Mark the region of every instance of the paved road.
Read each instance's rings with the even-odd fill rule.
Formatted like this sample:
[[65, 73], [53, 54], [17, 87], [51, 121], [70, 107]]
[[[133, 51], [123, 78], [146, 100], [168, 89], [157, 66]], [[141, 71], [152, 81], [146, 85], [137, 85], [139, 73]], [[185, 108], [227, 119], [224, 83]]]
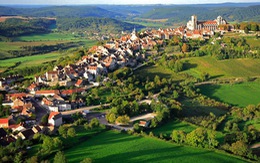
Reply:
[[154, 113], [150, 113], [146, 114], [134, 117], [131, 118], [130, 121], [131, 122], [143, 119], [153, 118], [157, 115]]
[[[67, 115], [74, 114], [74, 113], [86, 110], [91, 110], [102, 106], [100, 105], [97, 105], [93, 106], [83, 107], [78, 109], [62, 112], [60, 113], [63, 115]], [[111, 104], [103, 104], [103, 106], [108, 106]]]
[[[93, 106], [83, 107], [78, 109], [62, 112], [60, 113], [63, 115], [67, 115], [74, 114], [74, 113], [86, 110], [91, 110], [99, 107], [102, 105], [97, 105]], [[138, 102], [140, 104], [146, 102], [144, 103], [150, 104], [151, 102], [151, 100], [147, 99], [143, 100], [142, 100]], [[110, 104], [103, 104], [103, 106], [110, 106]]]
[[36, 119], [36, 123], [39, 124], [41, 121], [42, 117], [48, 113], [47, 109], [46, 109], [42, 106], [37, 103], [33, 98], [31, 101], [33, 105], [35, 108]]

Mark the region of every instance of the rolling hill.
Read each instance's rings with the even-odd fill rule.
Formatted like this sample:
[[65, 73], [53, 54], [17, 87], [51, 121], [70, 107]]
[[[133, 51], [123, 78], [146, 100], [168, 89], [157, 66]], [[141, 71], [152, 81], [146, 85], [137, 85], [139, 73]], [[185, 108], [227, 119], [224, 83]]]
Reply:
[[23, 16], [42, 17], [107, 17], [114, 18], [122, 16], [120, 15], [122, 14], [112, 12], [95, 6], [47, 6], [49, 7], [31, 8], [20, 8], [4, 7], [0, 7], [0, 15], [19, 15]]
[[191, 15], [195, 14], [198, 16], [199, 20], [204, 20], [215, 19], [218, 15], [222, 15], [227, 21], [260, 21], [260, 5], [251, 6], [247, 7], [205, 7], [198, 5], [194, 5], [196, 6], [178, 6], [164, 7], [156, 8], [148, 12], [141, 15], [142, 18], [157, 19], [163, 19], [167, 18], [172, 22], [187, 22], [190, 18]]

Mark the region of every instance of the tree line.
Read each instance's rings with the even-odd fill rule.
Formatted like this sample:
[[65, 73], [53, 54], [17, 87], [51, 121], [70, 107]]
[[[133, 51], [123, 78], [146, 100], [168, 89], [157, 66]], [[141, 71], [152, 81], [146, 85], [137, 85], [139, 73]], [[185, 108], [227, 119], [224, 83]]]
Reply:
[[15, 18], [11, 18], [9, 19], [8, 19], [4, 22], [0, 22], [0, 34], [1, 36], [10, 37], [14, 37], [36, 33], [46, 33], [50, 32], [49, 27], [51, 25], [56, 23], [56, 21], [55, 20], [47, 19], [40, 19], [42, 18], [24, 20]]

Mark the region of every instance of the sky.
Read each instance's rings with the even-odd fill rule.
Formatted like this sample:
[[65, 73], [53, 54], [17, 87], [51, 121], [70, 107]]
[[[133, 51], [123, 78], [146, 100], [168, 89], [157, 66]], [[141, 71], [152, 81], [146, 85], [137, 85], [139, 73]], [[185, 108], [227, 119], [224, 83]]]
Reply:
[[[75, 4], [73, 5], [82, 4], [194, 4], [211, 3], [215, 3], [234, 2], [239, 3], [244, 2], [248, 2], [248, 0], [184, 0], [186, 1], [180, 0], [0, 0], [0, 5], [3, 4], [15, 4], [34, 5], [66, 5]], [[250, 0], [250, 2], [259, 2], [259, 0]]]

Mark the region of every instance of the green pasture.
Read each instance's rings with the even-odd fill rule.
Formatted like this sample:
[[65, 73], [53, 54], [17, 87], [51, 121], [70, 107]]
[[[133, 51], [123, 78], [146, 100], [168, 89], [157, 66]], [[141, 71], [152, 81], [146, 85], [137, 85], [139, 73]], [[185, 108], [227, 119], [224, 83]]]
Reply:
[[0, 67], [3, 69], [7, 68], [11, 66], [15, 65], [15, 63], [20, 62], [22, 63], [17, 67], [20, 68], [34, 66], [36, 66], [49, 61], [56, 60], [60, 57], [68, 55], [69, 54], [63, 54], [55, 52], [56, 53], [50, 53], [42, 55], [37, 55], [29, 56], [14, 58], [10, 59], [0, 60]]
[[173, 130], [181, 130], [187, 133], [188, 133], [196, 129], [197, 127], [186, 122], [178, 120], [174, 119], [176, 120], [171, 120], [171, 121], [159, 127], [155, 128], [150, 131], [152, 131], [154, 135], [166, 134], [168, 136], [170, 136], [171, 135]]
[[144, 67], [143, 67], [135, 71], [134, 73], [136, 76], [145, 80], [146, 78], [150, 78], [148, 79], [153, 80], [156, 75], [158, 75], [161, 79], [164, 78], [173, 78], [177, 80], [180, 80], [184, 78], [180, 75], [175, 73], [171, 70], [164, 67], [160, 65], [149, 65]]
[[235, 157], [221, 153], [207, 150], [184, 146], [177, 145], [175, 144], [154, 138], [132, 136], [114, 131], [108, 131], [91, 138], [90, 140], [83, 141], [79, 144], [75, 144], [71, 149], [65, 150], [65, 155], [69, 162], [73, 162], [77, 163], [81, 161], [85, 158], [89, 158], [93, 159], [95, 163], [102, 162], [155, 162], [180, 162], [207, 163], [232, 162], [236, 163], [245, 161]]
[[214, 78], [238, 77], [239, 77], [260, 76], [260, 59], [250, 59], [246, 58], [240, 59], [218, 60], [210, 56], [206, 56], [202, 57], [198, 57], [186, 58], [182, 60], [185, 64], [185, 68], [184, 72], [199, 78], [202, 73], [204, 72], [209, 73], [210, 76]]
[[215, 85], [202, 85], [198, 87], [201, 91], [201, 93], [211, 98], [230, 104], [241, 107], [244, 107], [250, 104], [252, 104], [256, 105], [260, 103], [260, 81], [257, 81], [253, 82], [247, 82], [239, 84], [235, 84]]
[[48, 41], [61, 40], [59, 41], [68, 40], [72, 40], [76, 39], [73, 34], [56, 33], [48, 33], [46, 34], [34, 34], [23, 36], [18, 37], [17, 36], [16, 41], [29, 41], [27, 42], [32, 41]]

